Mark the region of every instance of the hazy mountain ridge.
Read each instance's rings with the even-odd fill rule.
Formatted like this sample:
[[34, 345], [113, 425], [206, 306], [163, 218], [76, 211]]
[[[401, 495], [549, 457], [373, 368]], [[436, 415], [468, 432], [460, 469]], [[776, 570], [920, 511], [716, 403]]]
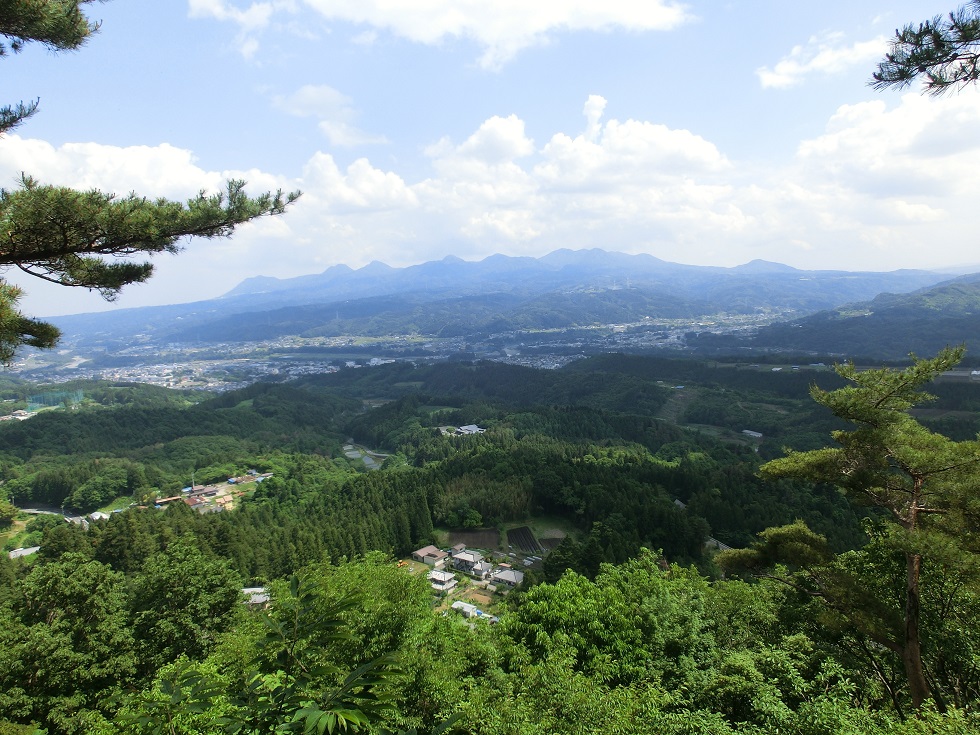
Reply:
[[357, 270], [344, 265], [333, 266], [321, 273], [283, 280], [262, 276], [247, 279], [222, 297], [196, 303], [54, 318], [67, 336], [85, 340], [129, 340], [138, 335], [154, 341], [244, 341], [293, 335], [380, 334], [407, 333], [448, 336], [525, 329], [555, 328], [635, 321], [645, 317], [669, 319], [724, 312], [748, 314], [767, 309], [790, 310], [805, 314], [875, 297], [882, 292], [906, 292], [945, 280], [945, 275], [924, 271], [897, 271], [889, 273], [857, 273], [838, 271], [801, 271], [785, 265], [758, 260], [735, 268], [684, 265], [646, 256], [594, 250], [558, 250], [540, 258], [495, 255], [476, 262], [453, 257], [398, 269], [376, 261]]

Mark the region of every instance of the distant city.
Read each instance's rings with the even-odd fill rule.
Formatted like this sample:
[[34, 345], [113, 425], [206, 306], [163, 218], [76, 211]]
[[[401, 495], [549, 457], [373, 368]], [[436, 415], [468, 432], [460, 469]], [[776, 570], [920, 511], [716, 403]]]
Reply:
[[761, 314], [718, 314], [691, 320], [646, 319], [632, 323], [545, 330], [524, 330], [470, 337], [422, 338], [415, 335], [397, 335], [386, 338], [349, 336], [308, 338], [289, 336], [271, 340], [201, 344], [155, 343], [151, 340], [117, 350], [89, 343], [80, 347], [67, 338], [58, 351], [26, 351], [6, 372], [37, 383], [56, 384], [79, 380], [100, 380], [143, 383], [169, 388], [221, 392], [237, 389], [261, 380], [285, 380], [348, 368], [371, 367], [396, 361], [424, 362], [457, 359], [494, 361], [544, 369], [556, 369], [588, 355], [614, 351], [686, 351], [688, 335], [706, 330], [718, 334], [747, 334], [778, 319], [782, 313], [768, 312]]

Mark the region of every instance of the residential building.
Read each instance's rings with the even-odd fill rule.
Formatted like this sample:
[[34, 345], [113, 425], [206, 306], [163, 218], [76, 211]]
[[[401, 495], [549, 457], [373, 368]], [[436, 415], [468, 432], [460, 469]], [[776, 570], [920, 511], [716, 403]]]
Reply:
[[472, 574], [475, 567], [483, 561], [483, 557], [479, 552], [467, 550], [452, 553], [452, 563], [453, 567], [467, 574]]
[[448, 554], [435, 546], [430, 545], [412, 552], [412, 557], [416, 560], [437, 569], [444, 568]]
[[491, 580], [495, 583], [505, 584], [512, 587], [516, 586], [522, 583], [524, 579], [524, 573], [513, 569], [501, 569], [491, 574]]
[[448, 592], [457, 586], [457, 580], [454, 573], [436, 569], [429, 572], [428, 576], [432, 589], [443, 594]]

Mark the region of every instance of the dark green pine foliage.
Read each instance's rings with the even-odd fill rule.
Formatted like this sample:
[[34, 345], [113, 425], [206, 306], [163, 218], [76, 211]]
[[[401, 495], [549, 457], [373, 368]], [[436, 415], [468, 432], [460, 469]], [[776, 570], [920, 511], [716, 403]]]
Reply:
[[940, 94], [950, 89], [960, 88], [977, 82], [980, 77], [980, 4], [973, 0], [944, 16], [938, 16], [917, 24], [910, 24], [897, 31], [890, 48], [874, 73], [871, 84], [878, 89], [905, 88], [918, 79], [923, 79], [925, 91], [931, 94]]

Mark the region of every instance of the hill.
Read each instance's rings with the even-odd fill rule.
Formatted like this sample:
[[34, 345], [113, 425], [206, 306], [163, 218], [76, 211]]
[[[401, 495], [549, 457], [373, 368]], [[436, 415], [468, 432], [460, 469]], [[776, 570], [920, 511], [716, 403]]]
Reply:
[[924, 355], [933, 354], [946, 345], [965, 343], [969, 352], [976, 353], [980, 345], [980, 276], [971, 275], [905, 294], [883, 293], [869, 301], [854, 303], [764, 328], [746, 343], [752, 347], [766, 349], [784, 349], [823, 354], [857, 355], [885, 359], [901, 358], [912, 352]]

